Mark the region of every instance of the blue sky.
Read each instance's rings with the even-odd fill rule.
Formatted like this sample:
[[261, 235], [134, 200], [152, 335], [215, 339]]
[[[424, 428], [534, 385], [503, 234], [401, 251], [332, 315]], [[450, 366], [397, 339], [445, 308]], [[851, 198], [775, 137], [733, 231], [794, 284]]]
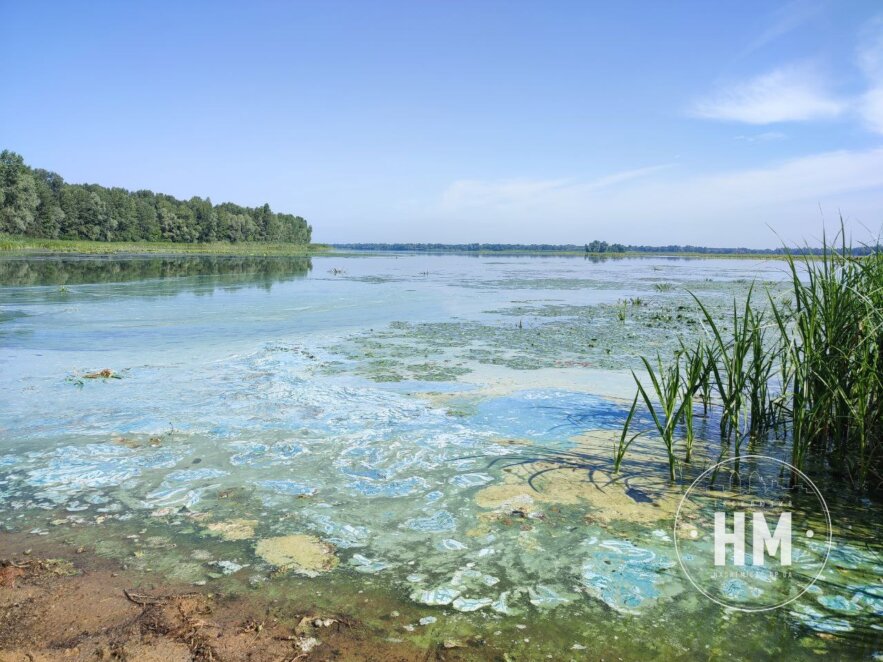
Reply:
[[198, 195], [301, 214], [313, 223], [316, 241], [393, 241], [582, 243], [596, 238], [629, 243], [771, 246], [780, 240], [812, 241], [842, 213], [861, 240], [883, 226], [883, 1], [827, 0], [708, 2], [419, 2], [24, 2], [0, 0], [3, 56], [0, 61], [0, 146], [21, 152], [30, 164], [58, 171], [69, 181], [152, 189], [183, 197]]

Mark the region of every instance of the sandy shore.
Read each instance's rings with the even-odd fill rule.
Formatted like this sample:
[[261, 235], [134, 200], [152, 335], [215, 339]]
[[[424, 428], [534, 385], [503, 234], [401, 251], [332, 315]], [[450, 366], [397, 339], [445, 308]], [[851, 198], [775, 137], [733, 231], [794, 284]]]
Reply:
[[393, 622], [389, 631], [374, 630], [360, 622], [357, 614], [323, 613], [310, 606], [277, 600], [215, 594], [125, 570], [116, 563], [77, 549], [66, 549], [10, 534], [1, 534], [0, 545], [0, 662], [119, 660], [167, 662], [204, 661], [356, 660], [399, 661], [496, 659], [499, 655], [481, 642], [437, 641], [424, 648], [396, 637]]

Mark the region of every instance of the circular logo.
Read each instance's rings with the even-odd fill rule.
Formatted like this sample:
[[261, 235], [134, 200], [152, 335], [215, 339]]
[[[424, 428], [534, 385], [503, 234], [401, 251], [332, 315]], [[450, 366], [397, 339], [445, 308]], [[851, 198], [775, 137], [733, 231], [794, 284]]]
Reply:
[[830, 513], [821, 492], [805, 474], [784, 460], [753, 454], [729, 458], [706, 469], [689, 487], [682, 498], [675, 517], [674, 538], [677, 557], [685, 576], [700, 593], [722, 606], [749, 612], [767, 611], [789, 604], [811, 588], [825, 567], [831, 549], [832, 531]]

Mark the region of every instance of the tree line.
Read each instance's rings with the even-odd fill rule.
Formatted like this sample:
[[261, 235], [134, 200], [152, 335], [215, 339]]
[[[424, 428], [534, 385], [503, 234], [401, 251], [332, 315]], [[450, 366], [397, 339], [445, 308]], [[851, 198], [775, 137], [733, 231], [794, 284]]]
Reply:
[[252, 208], [229, 203], [214, 205], [209, 198], [192, 197], [188, 200], [180, 200], [172, 196], [147, 190], [130, 191], [119, 187], [109, 188], [94, 184], [68, 184], [57, 173], [27, 166], [19, 154], [6, 150], [0, 153], [0, 232], [29, 237], [107, 241], [197, 242], [228, 241], [278, 242], [310, 244], [312, 228], [303, 217], [271, 211], [269, 204]]

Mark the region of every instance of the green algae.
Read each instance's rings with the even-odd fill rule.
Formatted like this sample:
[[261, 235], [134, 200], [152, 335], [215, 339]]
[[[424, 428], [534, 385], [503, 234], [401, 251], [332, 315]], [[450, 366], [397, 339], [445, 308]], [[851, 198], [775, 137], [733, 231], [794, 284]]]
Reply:
[[[618, 302], [587, 305], [519, 302], [514, 305], [485, 312], [483, 320], [457, 320], [434, 322], [392, 322], [385, 328], [355, 334], [327, 348], [354, 363], [351, 368], [358, 374], [378, 382], [394, 382], [408, 380], [433, 381], [455, 381], [479, 365], [501, 366], [516, 370], [534, 370], [542, 368], [587, 367], [611, 370], [641, 368], [635, 347], [641, 347], [644, 354], [670, 356], [680, 347], [680, 339], [689, 342], [704, 334], [701, 315], [693, 304], [691, 291], [710, 292], [708, 307], [716, 318], [725, 319], [732, 305], [732, 297], [744, 297], [751, 283], [726, 281], [698, 281], [647, 293]], [[558, 279], [540, 279], [532, 282], [537, 287], [559, 289], [565, 284]], [[784, 291], [781, 285], [767, 281], [761, 285], [778, 297]], [[414, 357], [434, 357], [422, 363], [412, 363]], [[577, 279], [570, 285], [586, 287], [586, 280]]]

